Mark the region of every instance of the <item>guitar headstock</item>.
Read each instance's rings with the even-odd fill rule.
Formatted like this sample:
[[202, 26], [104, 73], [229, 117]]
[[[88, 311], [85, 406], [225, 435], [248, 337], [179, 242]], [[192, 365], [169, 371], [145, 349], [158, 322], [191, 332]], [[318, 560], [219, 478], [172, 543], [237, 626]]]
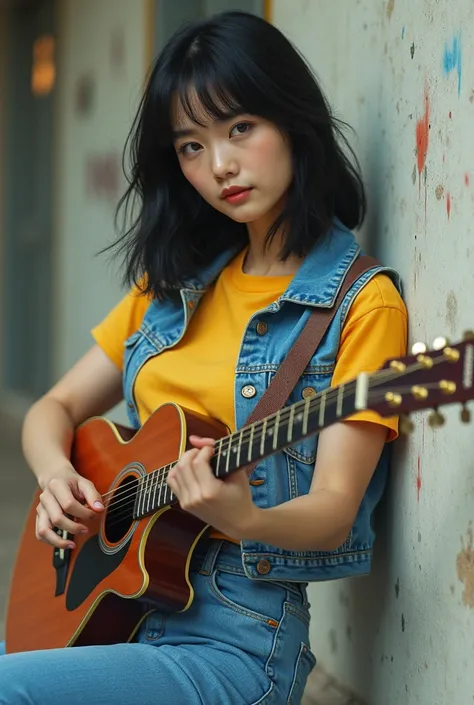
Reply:
[[[412, 355], [396, 360], [390, 360], [375, 375], [371, 375], [369, 380], [368, 407], [383, 416], [402, 415], [430, 408], [434, 410], [429, 419], [430, 426], [441, 426], [445, 420], [437, 408], [449, 404], [458, 403], [462, 405], [461, 418], [463, 422], [470, 422], [470, 413], [465, 404], [474, 398], [474, 332], [470, 331], [465, 333], [463, 341], [452, 345], [445, 338], [439, 338], [434, 341], [432, 350], [428, 350], [424, 344], [418, 343], [413, 346]], [[401, 430], [410, 431], [410, 422], [401, 425]]]

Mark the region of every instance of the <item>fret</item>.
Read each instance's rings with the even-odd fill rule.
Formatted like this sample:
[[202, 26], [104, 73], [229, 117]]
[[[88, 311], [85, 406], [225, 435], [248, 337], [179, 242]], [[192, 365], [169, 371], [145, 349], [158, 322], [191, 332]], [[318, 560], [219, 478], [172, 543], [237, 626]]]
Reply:
[[319, 413], [318, 424], [319, 428], [322, 428], [324, 425], [325, 418], [326, 400], [327, 390], [326, 390], [322, 392], [320, 399]]
[[227, 448], [227, 454], [225, 470], [226, 474], [230, 473], [229, 472], [229, 465], [231, 456], [232, 440], [232, 435], [228, 436], [229, 442], [229, 444]]
[[215, 465], [215, 473], [216, 477], [219, 477], [219, 464], [223, 454], [222, 447], [223, 441], [225, 437], [219, 439], [218, 444], [219, 444], [219, 448], [216, 454]]
[[236, 467], [240, 467], [240, 461], [241, 449], [243, 438], [243, 434], [244, 430], [243, 429], [240, 431], [239, 438], [237, 448]]
[[295, 411], [295, 405], [290, 406], [290, 415], [288, 425], [287, 437], [287, 441], [289, 444], [292, 440], [293, 434], [293, 427]]
[[263, 421], [262, 428], [262, 432], [260, 444], [260, 455], [263, 456], [265, 452], [265, 445], [266, 433], [267, 423], [268, 421], [266, 417]]
[[344, 385], [342, 384], [338, 387], [337, 400], [336, 414], [338, 418], [342, 415], [342, 408], [344, 396]]
[[170, 468], [169, 464], [159, 471], [157, 478], [157, 488], [159, 488], [158, 492], [158, 496], [155, 500], [154, 509], [156, 509], [162, 506], [162, 497], [163, 493], [166, 497], [166, 490], [167, 486], [166, 481], [167, 473]]
[[160, 477], [162, 473], [162, 470], [156, 470], [152, 472], [153, 476], [153, 480], [152, 484], [153, 488], [152, 497], [152, 510], [156, 509], [157, 503], [157, 498], [158, 500], [157, 494], [160, 487]]
[[311, 400], [309, 398], [305, 400], [304, 405], [303, 419], [302, 430], [302, 434], [304, 437], [307, 433], [308, 425], [308, 415], [309, 411], [310, 403]]
[[276, 414], [276, 418], [274, 426], [275, 426], [274, 430], [273, 445], [273, 450], [276, 450], [278, 446], [278, 437], [280, 418], [281, 410], [277, 410], [279, 411]]
[[252, 424], [250, 428], [250, 436], [248, 448], [248, 454], [247, 458], [248, 462], [251, 462], [252, 458], [252, 450], [254, 437], [255, 425], [256, 424]]
[[150, 510], [150, 502], [151, 498], [150, 491], [150, 485], [153, 480], [153, 478], [148, 474], [145, 479], [145, 502], [147, 515]]

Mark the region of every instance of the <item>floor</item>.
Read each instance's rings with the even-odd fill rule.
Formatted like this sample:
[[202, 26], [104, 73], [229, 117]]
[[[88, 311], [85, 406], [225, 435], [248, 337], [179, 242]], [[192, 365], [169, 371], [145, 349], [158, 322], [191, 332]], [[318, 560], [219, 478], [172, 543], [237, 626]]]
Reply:
[[[0, 534], [1, 538], [0, 543], [0, 642], [4, 637], [5, 614], [10, 576], [25, 516], [31, 501], [32, 495], [36, 486], [33, 475], [27, 468], [20, 451], [19, 430], [4, 418], [0, 418]], [[306, 693], [301, 705], [364, 705], [342, 689], [321, 667], [317, 667], [309, 680]]]

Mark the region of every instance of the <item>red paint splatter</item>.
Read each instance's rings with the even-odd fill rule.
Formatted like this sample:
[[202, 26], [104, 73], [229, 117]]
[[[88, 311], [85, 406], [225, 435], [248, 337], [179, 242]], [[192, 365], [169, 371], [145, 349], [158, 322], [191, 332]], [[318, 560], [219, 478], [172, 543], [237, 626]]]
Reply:
[[416, 481], [417, 493], [417, 497], [418, 503], [420, 500], [420, 494], [422, 486], [421, 464], [421, 460], [419, 455], [417, 461], [417, 476]]
[[450, 110], [449, 114], [449, 118], [452, 119], [452, 113]]
[[425, 112], [423, 118], [417, 122], [416, 131], [417, 156], [418, 170], [420, 177], [425, 167], [429, 144], [429, 128], [430, 106], [429, 96], [425, 92]]
[[470, 174], [468, 173], [466, 173], [464, 177], [464, 181], [466, 186], [469, 187], [470, 185]]
[[450, 219], [451, 209], [451, 196], [449, 192], [446, 195], [446, 207], [448, 218], [449, 219]]

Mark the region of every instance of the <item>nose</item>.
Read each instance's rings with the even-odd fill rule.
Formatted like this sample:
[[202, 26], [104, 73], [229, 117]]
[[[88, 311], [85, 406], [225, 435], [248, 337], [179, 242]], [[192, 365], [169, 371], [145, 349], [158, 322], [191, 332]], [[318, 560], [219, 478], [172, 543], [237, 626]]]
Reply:
[[223, 180], [231, 176], [235, 176], [239, 171], [238, 163], [234, 155], [231, 145], [227, 144], [220, 144], [214, 146], [211, 153], [212, 171], [216, 179]]

